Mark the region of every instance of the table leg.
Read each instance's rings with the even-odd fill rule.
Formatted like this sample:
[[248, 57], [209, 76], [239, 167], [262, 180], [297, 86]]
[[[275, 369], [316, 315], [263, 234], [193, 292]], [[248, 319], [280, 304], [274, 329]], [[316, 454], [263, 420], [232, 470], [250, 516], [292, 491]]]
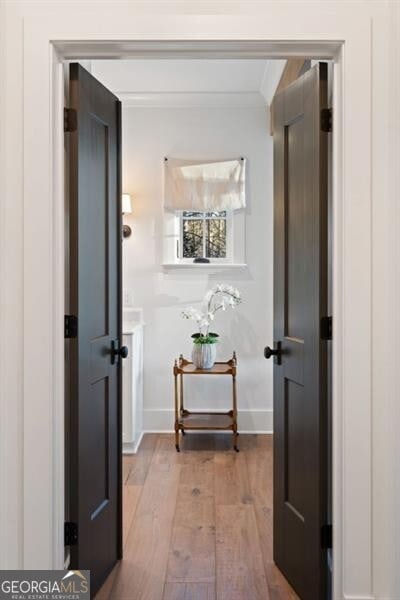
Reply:
[[[179, 396], [180, 412], [181, 417], [184, 409], [183, 392], [183, 375], [181, 372], [179, 382]], [[185, 435], [185, 432], [183, 426], [182, 429], [182, 435]]]
[[237, 445], [237, 438], [238, 434], [237, 429], [237, 424], [235, 423], [233, 427], [233, 446], [235, 451], [238, 452], [239, 452], [239, 449]]
[[183, 395], [183, 374], [180, 374], [179, 379], [180, 377], [179, 384], [179, 398], [180, 412], [182, 413], [184, 408]]
[[236, 381], [236, 377], [234, 374], [232, 378], [233, 384], [233, 446], [235, 451], [239, 453], [239, 449], [237, 445], [237, 438], [238, 434], [237, 427], [237, 402]]
[[179, 441], [179, 435], [178, 404], [178, 376], [175, 372], [174, 377], [174, 388], [175, 410], [175, 445], [176, 449], [179, 453], [180, 450]]

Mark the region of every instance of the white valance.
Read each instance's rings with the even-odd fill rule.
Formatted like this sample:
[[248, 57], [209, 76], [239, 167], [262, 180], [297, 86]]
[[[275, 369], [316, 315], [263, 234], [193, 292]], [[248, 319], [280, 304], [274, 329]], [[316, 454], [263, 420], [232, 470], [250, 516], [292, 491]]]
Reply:
[[246, 162], [245, 158], [226, 160], [209, 161], [189, 160], [183, 160], [171, 158], [166, 158], [164, 162], [165, 167], [164, 171], [165, 181], [164, 192], [165, 196], [164, 200], [165, 208], [170, 210], [205, 211], [237, 210], [246, 207], [245, 190], [245, 182]]

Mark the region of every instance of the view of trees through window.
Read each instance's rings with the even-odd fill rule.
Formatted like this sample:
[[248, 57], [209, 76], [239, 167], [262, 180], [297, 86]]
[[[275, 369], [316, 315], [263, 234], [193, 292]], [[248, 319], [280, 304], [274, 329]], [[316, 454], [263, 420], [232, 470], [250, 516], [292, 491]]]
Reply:
[[183, 247], [182, 254], [182, 258], [196, 258], [200, 257], [211, 258], [226, 258], [227, 254], [227, 215], [226, 211], [214, 212], [198, 212], [184, 211], [182, 214], [182, 243]]

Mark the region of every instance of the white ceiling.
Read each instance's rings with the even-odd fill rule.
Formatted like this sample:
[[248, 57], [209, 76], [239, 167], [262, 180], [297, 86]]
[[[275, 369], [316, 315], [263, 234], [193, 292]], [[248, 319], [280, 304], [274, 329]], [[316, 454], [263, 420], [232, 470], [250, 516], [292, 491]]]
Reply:
[[91, 63], [91, 71], [102, 83], [117, 95], [121, 96], [129, 94], [144, 93], [148, 94], [199, 93], [231, 94], [246, 93], [261, 94], [269, 101], [265, 95], [275, 90], [286, 61], [278, 60], [250, 59], [246, 60], [232, 59], [185, 59], [157, 59], [137, 60], [96, 60]]

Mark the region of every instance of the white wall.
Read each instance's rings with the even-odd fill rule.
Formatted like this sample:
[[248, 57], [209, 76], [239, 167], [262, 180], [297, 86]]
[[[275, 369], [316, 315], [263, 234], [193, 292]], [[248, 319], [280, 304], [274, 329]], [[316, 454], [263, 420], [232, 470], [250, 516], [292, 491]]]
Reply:
[[[180, 313], [186, 305], [199, 302], [209, 287], [220, 282], [230, 283], [239, 288], [243, 296], [243, 304], [236, 310], [218, 314], [213, 329], [221, 335], [217, 356], [222, 360], [229, 359], [234, 348], [238, 353], [238, 382], [239, 426], [246, 430], [272, 430], [272, 363], [263, 359], [263, 348], [272, 338], [272, 139], [269, 135], [265, 107], [189, 107], [161, 108], [125, 107], [123, 111], [123, 189], [132, 194], [134, 214], [126, 219], [133, 229], [132, 236], [124, 241], [124, 287], [132, 294], [134, 306], [144, 307], [145, 331], [144, 381], [145, 405], [144, 427], [148, 430], [173, 429], [173, 391], [172, 364], [181, 352], [190, 358], [191, 346], [190, 334], [196, 331], [195, 323], [182, 320]], [[248, 205], [246, 211], [246, 250], [247, 268], [202, 269], [163, 269], [163, 201], [162, 180], [164, 155], [185, 158], [228, 158], [242, 155], [248, 159]], [[207, 378], [188, 381], [185, 389], [192, 406], [201, 409], [231, 406], [231, 382], [226, 378]]]

